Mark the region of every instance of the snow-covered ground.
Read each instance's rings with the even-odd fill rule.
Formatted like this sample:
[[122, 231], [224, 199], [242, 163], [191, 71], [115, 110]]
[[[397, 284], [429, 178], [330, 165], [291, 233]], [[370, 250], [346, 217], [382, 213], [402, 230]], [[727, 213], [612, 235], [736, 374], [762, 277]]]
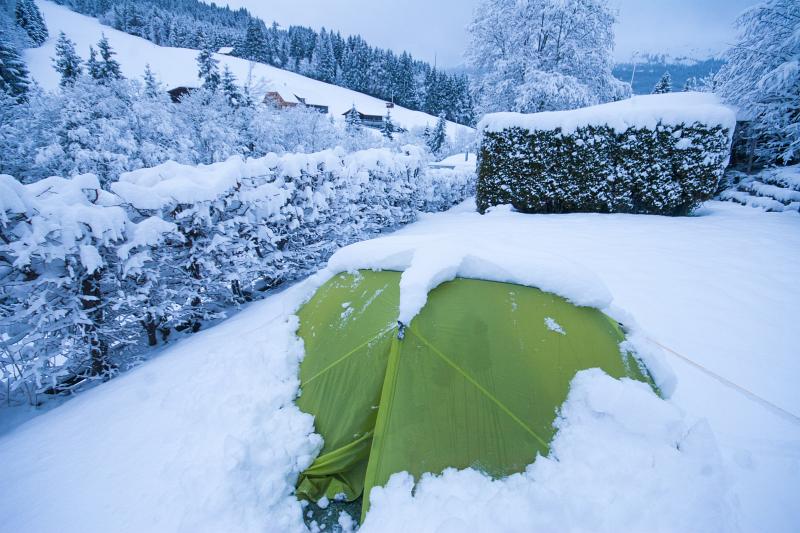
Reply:
[[[312, 433], [312, 420], [293, 405], [302, 346], [293, 335], [297, 323], [291, 313], [332, 271], [365, 261], [369, 251], [396, 251], [410, 243], [420, 243], [416, 250], [384, 257], [384, 261], [409, 264], [418, 274], [407, 279], [404, 310], [412, 316], [420, 290], [459, 272], [550, 283], [550, 290], [612, 310], [630, 327], [784, 410], [798, 415], [800, 362], [798, 355], [800, 217], [795, 213], [771, 213], [721, 202], [707, 203], [695, 217], [678, 218], [626, 215], [522, 215], [500, 207], [481, 217], [469, 202], [442, 214], [430, 215], [388, 237], [346, 249], [332, 259], [329, 270], [252, 306], [220, 325], [172, 346], [156, 359], [21, 426], [0, 439], [4, 481], [0, 486], [0, 524], [7, 531], [289, 531], [302, 529], [301, 507], [290, 493], [296, 474], [309, 464], [321, 443]], [[410, 481], [401, 474], [373, 494], [372, 507], [362, 530], [447, 531], [502, 529], [508, 531], [594, 530], [613, 531], [797, 531], [800, 526], [800, 420], [755, 399], [675, 356], [664, 353], [678, 380], [666, 403], [637, 383], [613, 380], [595, 371], [580, 373], [564, 407], [551, 457], [541, 458], [525, 473], [494, 482], [471, 470], [425, 478], [412, 496]], [[493, 257], [495, 268], [469, 258]]]
[[[76, 51], [86, 60], [90, 45], [95, 46], [104, 33], [117, 55], [124, 76], [131, 78], [142, 78], [146, 64], [150, 64], [152, 70], [167, 89], [181, 86], [196, 87], [200, 85], [197, 75], [196, 50], [158, 46], [151, 42], [102, 25], [97, 19], [78, 14], [64, 7], [45, 0], [36, 0], [46, 22], [50, 37], [41, 47], [25, 50], [25, 58], [32, 76], [43, 87], [54, 90], [59, 84], [59, 75], [52, 67], [52, 59], [55, 55], [55, 43], [61, 30], [76, 43]], [[352, 90], [318, 81], [278, 68], [216, 53], [221, 68], [227, 64], [241, 85], [251, 76], [254, 96], [261, 97], [268, 91], [277, 91], [290, 98], [294, 95], [305, 98], [308, 103], [328, 106], [330, 114], [338, 120], [343, 120], [342, 115], [354, 105], [364, 114], [386, 115], [385, 101]], [[405, 128], [434, 126], [438, 117], [396, 106], [391, 112], [394, 123]], [[471, 134], [472, 128], [448, 122], [448, 135]]]

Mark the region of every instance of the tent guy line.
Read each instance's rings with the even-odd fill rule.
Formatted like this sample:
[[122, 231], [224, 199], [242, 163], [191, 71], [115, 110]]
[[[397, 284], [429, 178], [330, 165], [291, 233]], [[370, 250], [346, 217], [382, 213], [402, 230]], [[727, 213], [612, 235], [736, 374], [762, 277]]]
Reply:
[[718, 374], [689, 358], [651, 338], [647, 337], [647, 340], [653, 343], [669, 353], [675, 356], [726, 386], [740, 393], [750, 400], [760, 404], [780, 416], [796, 424], [800, 425], [800, 417], [773, 403], [745, 388]]

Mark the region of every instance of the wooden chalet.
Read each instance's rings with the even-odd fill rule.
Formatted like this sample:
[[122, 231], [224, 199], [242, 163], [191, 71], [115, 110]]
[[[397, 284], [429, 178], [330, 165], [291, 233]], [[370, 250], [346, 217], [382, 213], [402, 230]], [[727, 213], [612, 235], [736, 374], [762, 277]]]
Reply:
[[292, 108], [297, 106], [301, 106], [311, 108], [321, 113], [326, 114], [329, 112], [328, 106], [308, 103], [305, 98], [294, 95], [285, 97], [277, 91], [271, 91], [266, 93], [263, 102], [266, 104], [282, 109]]
[[354, 111], [358, 114], [361, 124], [366, 127], [377, 129], [383, 128], [384, 116], [380, 115], [371, 115], [363, 113], [359, 111], [352, 107], [351, 109], [342, 114], [347, 117]]

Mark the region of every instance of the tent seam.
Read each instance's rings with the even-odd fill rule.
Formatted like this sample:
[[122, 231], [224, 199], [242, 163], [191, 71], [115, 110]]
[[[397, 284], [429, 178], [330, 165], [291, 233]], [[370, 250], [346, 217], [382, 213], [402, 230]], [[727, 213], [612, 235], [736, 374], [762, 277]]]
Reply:
[[534, 431], [529, 427], [507, 407], [486, 389], [482, 386], [449, 358], [422, 336], [410, 327], [406, 330], [411, 332], [421, 341], [427, 346], [439, 357], [461, 374], [461, 375], [509, 416], [538, 441], [549, 450], [549, 445]]
[[393, 326], [381, 332], [351, 350], [307, 380], [301, 383], [301, 387], [306, 386], [333, 368], [371, 343], [379, 339], [388, 333], [393, 332], [394, 328]]

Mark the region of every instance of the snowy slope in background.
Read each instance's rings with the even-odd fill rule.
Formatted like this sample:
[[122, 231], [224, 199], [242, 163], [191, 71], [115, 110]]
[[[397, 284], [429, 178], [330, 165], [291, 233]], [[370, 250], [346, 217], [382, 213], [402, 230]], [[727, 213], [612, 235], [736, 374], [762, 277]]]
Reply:
[[[53, 68], [51, 58], [55, 57], [55, 43], [61, 30], [76, 43], [76, 51], [85, 60], [88, 56], [90, 44], [95, 46], [104, 33], [117, 54], [124, 77], [140, 79], [148, 62], [166, 90], [180, 86], [198, 87], [196, 50], [158, 46], [150, 42], [103, 25], [96, 19], [76, 13], [62, 6], [43, 0], [36, 2], [45, 18], [50, 36], [42, 47], [25, 50], [24, 54], [33, 78], [48, 90], [58, 87], [59, 75]], [[385, 101], [341, 87], [314, 80], [285, 70], [228, 56], [216, 54], [221, 66], [228, 65], [241, 85], [252, 75], [254, 95], [260, 99], [268, 90], [305, 98], [309, 104], [329, 105], [330, 113], [337, 119], [354, 105], [365, 114], [386, 115]], [[425, 113], [396, 106], [391, 110], [394, 123], [405, 128], [434, 126], [437, 118]], [[475, 130], [455, 123], [448, 123], [448, 134], [453, 137], [458, 131], [468, 134]]]
[[[5, 482], [0, 485], [0, 523], [10, 531], [121, 532], [160, 531], [302, 531], [301, 507], [291, 494], [292, 483], [321, 443], [310, 434], [312, 421], [293, 406], [300, 349], [292, 311], [332, 270], [251, 306], [230, 320], [168, 348], [160, 357], [49, 412], [0, 438], [0, 456]], [[798, 531], [800, 512], [795, 501], [800, 489], [800, 422], [753, 400], [675, 357], [668, 356], [679, 382], [669, 403], [632, 382], [611, 380], [598, 372], [582, 373], [574, 383], [550, 458], [538, 461], [525, 473], [494, 482], [469, 469], [424, 479], [413, 494], [407, 477], [397, 475], [377, 494], [364, 531], [485, 531], [499, 524], [508, 531], [733, 531]], [[592, 273], [614, 299], [612, 305], [657, 341], [785, 409], [795, 411], [800, 403], [798, 347], [800, 218], [796, 213], [769, 213], [713, 201], [693, 217], [582, 214], [564, 215], [523, 215], [499, 208], [481, 217], [468, 202], [445, 213], [427, 216], [389, 237], [351, 248], [331, 263], [333, 271], [359, 259], [365, 247], [386, 248], [387, 241], [439, 241], [491, 251], [500, 265], [506, 255], [517, 261], [547, 253], [556, 264], [569, 264]], [[499, 235], [509, 251], [497, 253]]]

